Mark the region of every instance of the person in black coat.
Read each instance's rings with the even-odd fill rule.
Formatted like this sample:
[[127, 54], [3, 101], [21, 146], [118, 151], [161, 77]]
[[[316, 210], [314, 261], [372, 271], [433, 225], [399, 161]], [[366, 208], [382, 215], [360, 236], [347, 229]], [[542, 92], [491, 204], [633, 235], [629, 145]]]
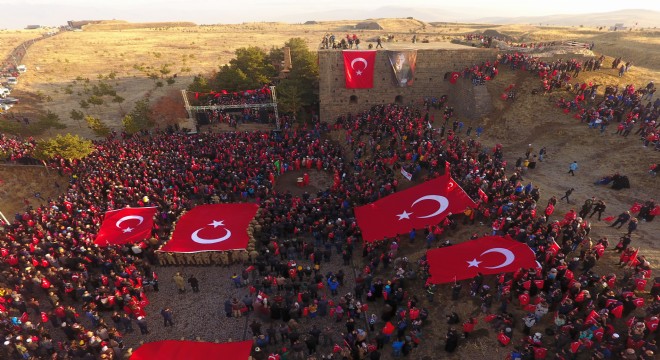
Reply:
[[457, 332], [454, 328], [450, 328], [447, 333], [446, 338], [445, 351], [450, 353], [454, 352], [456, 348], [458, 345], [459, 336]]

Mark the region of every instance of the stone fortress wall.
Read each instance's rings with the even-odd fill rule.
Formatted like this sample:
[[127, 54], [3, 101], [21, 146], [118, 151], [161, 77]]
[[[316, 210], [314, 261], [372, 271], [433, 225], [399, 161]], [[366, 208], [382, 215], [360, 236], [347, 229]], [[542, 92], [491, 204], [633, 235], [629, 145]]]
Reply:
[[[446, 49], [417, 48], [414, 43], [405, 48], [396, 48], [391, 50], [417, 49], [417, 57], [414, 84], [409, 87], [399, 87], [395, 85], [393, 71], [385, 49], [377, 49], [373, 89], [346, 89], [345, 84], [343, 56], [341, 50], [319, 50], [320, 94], [320, 112], [321, 120], [332, 124], [337, 117], [343, 114], [360, 112], [378, 104], [396, 103], [420, 105], [424, 97], [432, 96], [439, 97], [445, 94], [449, 94], [449, 104], [455, 107], [455, 115], [471, 118], [484, 115], [482, 111], [475, 111], [470, 105], [475, 96], [473, 86], [463, 79], [459, 79], [459, 84], [452, 84], [444, 78], [446, 72], [462, 71], [465, 67], [496, 59], [497, 53], [495, 49], [481, 49], [466, 47]], [[456, 99], [462, 96], [466, 99]]]

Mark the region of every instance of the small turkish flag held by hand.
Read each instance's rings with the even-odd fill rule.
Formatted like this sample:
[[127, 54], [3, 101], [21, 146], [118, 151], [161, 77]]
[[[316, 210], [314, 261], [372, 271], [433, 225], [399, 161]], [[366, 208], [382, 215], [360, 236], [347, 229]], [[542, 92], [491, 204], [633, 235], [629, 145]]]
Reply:
[[553, 241], [548, 248], [548, 251], [554, 256], [556, 256], [560, 250], [560, 248], [558, 244], [554, 241]]
[[489, 200], [487, 195], [480, 187], [478, 190], [478, 194], [480, 198], [484, 203], [488, 203]]
[[197, 206], [182, 216], [177, 223], [171, 240], [161, 248], [163, 252], [176, 252], [189, 253], [211, 251], [241, 250], [246, 248], [249, 240], [247, 229], [250, 222], [254, 217], [258, 209], [257, 204], [245, 203], [234, 203], [230, 204], [214, 204]]
[[106, 212], [105, 217], [94, 243], [100, 246], [119, 245], [138, 242], [147, 238], [151, 235], [151, 231], [153, 227], [153, 217], [156, 213], [156, 207], [143, 207], [139, 208], [127, 208], [116, 210]]
[[640, 211], [642, 207], [642, 204], [635, 202], [630, 209], [630, 212], [635, 213], [636, 213]]
[[516, 271], [520, 268], [533, 268], [537, 267], [534, 253], [526, 244], [518, 242], [507, 237], [495, 236], [489, 236], [448, 247], [430, 250], [426, 253], [429, 264], [430, 282], [437, 284], [472, 278], [479, 273], [485, 275]]
[[376, 50], [366, 51], [345, 50], [343, 51], [346, 87], [350, 89], [360, 89], [373, 88], [373, 82], [376, 54]]
[[655, 216], [656, 216], [660, 215], [660, 205], [656, 205], [652, 210], [650, 210], [649, 214]]
[[451, 84], [455, 84], [459, 78], [460, 77], [460, 73], [456, 72], [452, 72], [449, 80]]

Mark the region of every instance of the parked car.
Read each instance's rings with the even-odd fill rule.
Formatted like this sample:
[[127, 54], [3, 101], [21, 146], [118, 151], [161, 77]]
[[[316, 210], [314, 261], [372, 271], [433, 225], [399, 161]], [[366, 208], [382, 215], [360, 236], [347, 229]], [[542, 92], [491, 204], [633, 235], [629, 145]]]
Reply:
[[6, 80], [7, 84], [12, 85], [17, 85], [18, 83], [18, 78], [16, 77], [7, 77]]
[[17, 104], [19, 101], [19, 99], [11, 97], [6, 97], [4, 98], [0, 98], [0, 104]]

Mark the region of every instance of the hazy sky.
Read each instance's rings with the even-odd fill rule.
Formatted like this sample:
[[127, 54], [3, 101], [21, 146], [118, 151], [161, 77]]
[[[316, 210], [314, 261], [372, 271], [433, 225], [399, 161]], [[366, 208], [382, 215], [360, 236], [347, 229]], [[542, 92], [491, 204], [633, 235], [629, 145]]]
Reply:
[[[27, 24], [50, 25], [62, 25], [68, 20], [99, 19], [119, 19], [137, 22], [158, 21], [192, 21], [199, 24], [236, 23], [256, 21], [275, 21], [302, 22], [310, 20], [361, 19], [377, 14], [376, 10], [388, 7], [407, 8], [411, 11], [401, 11], [399, 17], [413, 16], [422, 20], [433, 21], [459, 21], [494, 16], [537, 16], [559, 14], [603, 12], [632, 8], [660, 11], [660, 0], [615, 1], [611, 0], [550, 0], [545, 2], [524, 0], [470, 0], [461, 2], [442, 0], [287, 0], [253, 0], [241, 1], [217, 0], [0, 0], [1, 15], [0, 28], [24, 28]], [[386, 14], [391, 17], [398, 13], [390, 9]]]

